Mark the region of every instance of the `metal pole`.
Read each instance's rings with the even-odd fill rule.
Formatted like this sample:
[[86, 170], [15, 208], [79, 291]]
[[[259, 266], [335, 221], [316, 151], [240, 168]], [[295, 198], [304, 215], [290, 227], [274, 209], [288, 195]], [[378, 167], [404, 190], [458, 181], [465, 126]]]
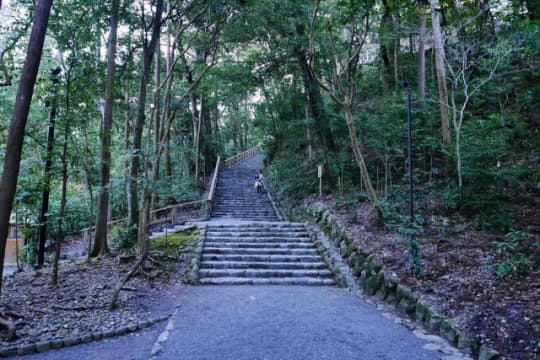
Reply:
[[407, 110], [408, 132], [408, 160], [409, 182], [409, 205], [411, 225], [414, 224], [414, 199], [413, 176], [413, 160], [412, 137], [411, 110], [411, 90], [407, 81], [404, 81], [403, 84], [406, 89], [407, 93]]

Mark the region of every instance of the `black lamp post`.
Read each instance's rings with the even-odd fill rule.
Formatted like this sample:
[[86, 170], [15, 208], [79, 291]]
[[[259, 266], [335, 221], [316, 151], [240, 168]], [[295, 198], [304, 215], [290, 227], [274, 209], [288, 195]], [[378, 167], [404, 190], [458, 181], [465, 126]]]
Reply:
[[407, 81], [403, 81], [403, 85], [407, 92], [407, 111], [408, 133], [408, 161], [409, 183], [409, 200], [410, 222], [409, 250], [411, 267], [417, 277], [421, 277], [422, 275], [421, 263], [419, 258], [420, 254], [420, 246], [415, 237], [415, 227], [414, 204], [413, 168], [412, 132], [411, 113], [411, 90]]
[[411, 91], [408, 82], [404, 80], [403, 85], [407, 92], [407, 110], [408, 132], [408, 161], [409, 183], [409, 206], [411, 225], [414, 224], [414, 205], [413, 170], [412, 135], [411, 112]]

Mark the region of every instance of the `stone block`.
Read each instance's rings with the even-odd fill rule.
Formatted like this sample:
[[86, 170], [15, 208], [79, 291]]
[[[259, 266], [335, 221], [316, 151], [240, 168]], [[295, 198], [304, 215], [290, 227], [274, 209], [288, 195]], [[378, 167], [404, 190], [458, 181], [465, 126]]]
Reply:
[[114, 330], [114, 335], [116, 336], [120, 336], [125, 334], [129, 332], [127, 326], [122, 326], [124, 327], [120, 327]]
[[457, 332], [454, 325], [448, 320], [443, 320], [440, 326], [439, 333], [441, 337], [447, 340], [454, 345], [458, 344], [457, 343], [458, 338], [457, 336]]
[[0, 349], [0, 357], [9, 357], [16, 356], [18, 352], [18, 347], [14, 346], [16, 347], [12, 347], [4, 348]]
[[56, 339], [51, 341], [51, 347], [55, 349], [58, 349], [64, 347], [64, 343], [63, 339]]
[[36, 352], [36, 345], [34, 344], [30, 344], [28, 345], [19, 346], [18, 348], [17, 355], [27, 355], [32, 354]]
[[458, 338], [457, 343], [457, 347], [460, 349], [466, 350], [470, 352], [474, 352], [475, 350], [476, 344], [476, 340], [471, 337], [470, 337], [461, 331], [457, 331], [457, 336]]
[[94, 332], [96, 333], [92, 333], [92, 336], [93, 340], [99, 340], [103, 337], [103, 333], [101, 332]]
[[375, 274], [371, 273], [367, 277], [363, 284], [363, 287], [367, 294], [371, 296], [374, 295], [378, 288], [377, 278]]
[[408, 314], [409, 315], [411, 315], [415, 313], [415, 305], [411, 303], [408, 299], [403, 298], [398, 301], [397, 308], [398, 309]]
[[409, 300], [411, 297], [411, 290], [406, 286], [399, 284], [398, 284], [396, 288], [396, 296], [398, 299], [399, 300], [404, 299]]
[[419, 322], [424, 322], [427, 316], [426, 312], [428, 308], [428, 304], [424, 301], [421, 300], [416, 302], [415, 310], [416, 316], [416, 320]]
[[77, 337], [72, 337], [74, 338], [70, 338], [64, 339], [64, 346], [71, 346], [76, 345], [80, 343], [81, 343], [81, 338]]
[[87, 334], [83, 336], [82, 337], [81, 339], [82, 343], [88, 343], [92, 341], [93, 341], [93, 337], [92, 334]]
[[434, 313], [429, 317], [429, 319], [427, 325], [427, 327], [430, 331], [435, 332], [439, 331], [441, 324], [443, 320], [442, 316], [438, 314]]
[[485, 345], [481, 345], [479, 353], [478, 360], [497, 360], [502, 359], [501, 355], [496, 351], [492, 349], [491, 349]]
[[52, 346], [51, 341], [44, 341], [35, 344], [36, 346], [36, 351], [39, 352], [44, 352], [50, 349], [51, 349]]

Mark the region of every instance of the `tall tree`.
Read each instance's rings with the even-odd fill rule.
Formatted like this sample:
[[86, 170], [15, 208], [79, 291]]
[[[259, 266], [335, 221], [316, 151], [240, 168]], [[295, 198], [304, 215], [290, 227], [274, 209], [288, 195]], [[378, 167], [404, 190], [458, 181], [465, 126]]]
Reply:
[[[339, 19], [345, 22], [340, 30], [345, 30], [346, 38], [343, 42], [343, 47], [333, 43], [337, 37], [330, 31], [329, 38], [333, 61], [330, 76], [324, 79], [317, 75], [314, 67], [315, 41], [315, 25], [320, 5], [320, 0], [318, 0], [311, 26], [311, 57], [310, 68], [317, 82], [340, 108], [344, 115], [349, 134], [352, 150], [366, 188], [368, 197], [377, 210], [380, 211], [378, 197], [372, 185], [364, 156], [360, 145], [357, 130], [353, 120], [353, 110], [356, 99], [356, 77], [360, 64], [360, 55], [369, 33], [371, 9], [372, 4], [349, 4], [344, 12], [347, 19]], [[321, 18], [328, 18], [329, 14], [325, 13]]]
[[47, 139], [45, 165], [43, 175], [44, 183], [42, 193], [42, 197], [41, 208], [39, 218], [39, 224], [40, 228], [38, 246], [38, 266], [44, 266], [45, 248], [48, 234], [47, 229], [51, 179], [52, 174], [51, 173], [53, 161], [53, 154], [55, 139], [55, 124], [58, 104], [57, 93], [56, 89], [59, 83], [58, 76], [62, 69], [58, 67], [51, 70], [51, 78], [53, 89], [52, 87], [51, 98], [48, 102], [51, 107], [49, 115], [49, 123]]
[[28, 115], [42, 53], [45, 36], [52, 4], [52, 0], [40, 0], [37, 4], [27, 52], [17, 93], [7, 141], [3, 171], [0, 186], [0, 266], [0, 292], [2, 283], [2, 277], [6, 243], [9, 227], [9, 222], [16, 189], [25, 130]]
[[[133, 135], [133, 139], [129, 179], [129, 185], [128, 196], [129, 208], [131, 212], [128, 217], [128, 224], [131, 229], [135, 229], [139, 226], [138, 189], [137, 180], [139, 176], [141, 159], [142, 155], [141, 150], [143, 129], [146, 117], [145, 115], [147, 88], [150, 75], [152, 62], [157, 46], [162, 23], [163, 0], [156, 0], [155, 11], [152, 21], [150, 40], [146, 37], [147, 28], [143, 29], [145, 33], [143, 37], [143, 58], [142, 67], [139, 85], [139, 91], [137, 105], [137, 110]], [[144, 10], [144, 6], [141, 6], [141, 15], [142, 23], [146, 25], [146, 14]], [[133, 231], [131, 236], [136, 235]], [[138, 235], [141, 236], [141, 230]], [[141, 237], [138, 242], [141, 242]]]
[[444, 145], [449, 145], [451, 142], [449, 127], [449, 118], [448, 95], [446, 80], [445, 60], [444, 47], [441, 30], [438, 11], [439, 11], [439, 7], [438, 0], [430, 0], [431, 13], [433, 36], [433, 45], [435, 56], [436, 70], [438, 86], [441, 117], [442, 141]]
[[101, 140], [102, 145], [100, 171], [100, 188], [98, 198], [98, 205], [96, 219], [96, 226], [94, 246], [92, 252], [92, 256], [98, 256], [108, 251], [107, 242], [107, 220], [109, 211], [109, 196], [111, 157], [111, 144], [113, 115], [114, 93], [115, 66], [117, 34], [119, 11], [119, 0], [112, 0], [109, 37], [108, 41], [107, 60], [107, 71], [105, 89], [105, 99]]

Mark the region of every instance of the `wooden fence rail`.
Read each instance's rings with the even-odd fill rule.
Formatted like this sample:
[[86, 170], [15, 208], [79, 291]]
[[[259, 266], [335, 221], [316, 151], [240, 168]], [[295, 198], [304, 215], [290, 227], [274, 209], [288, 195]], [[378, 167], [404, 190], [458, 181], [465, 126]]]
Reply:
[[259, 152], [262, 151], [262, 145], [260, 142], [259, 144], [243, 152], [233, 156], [225, 160], [225, 167], [230, 167]]

